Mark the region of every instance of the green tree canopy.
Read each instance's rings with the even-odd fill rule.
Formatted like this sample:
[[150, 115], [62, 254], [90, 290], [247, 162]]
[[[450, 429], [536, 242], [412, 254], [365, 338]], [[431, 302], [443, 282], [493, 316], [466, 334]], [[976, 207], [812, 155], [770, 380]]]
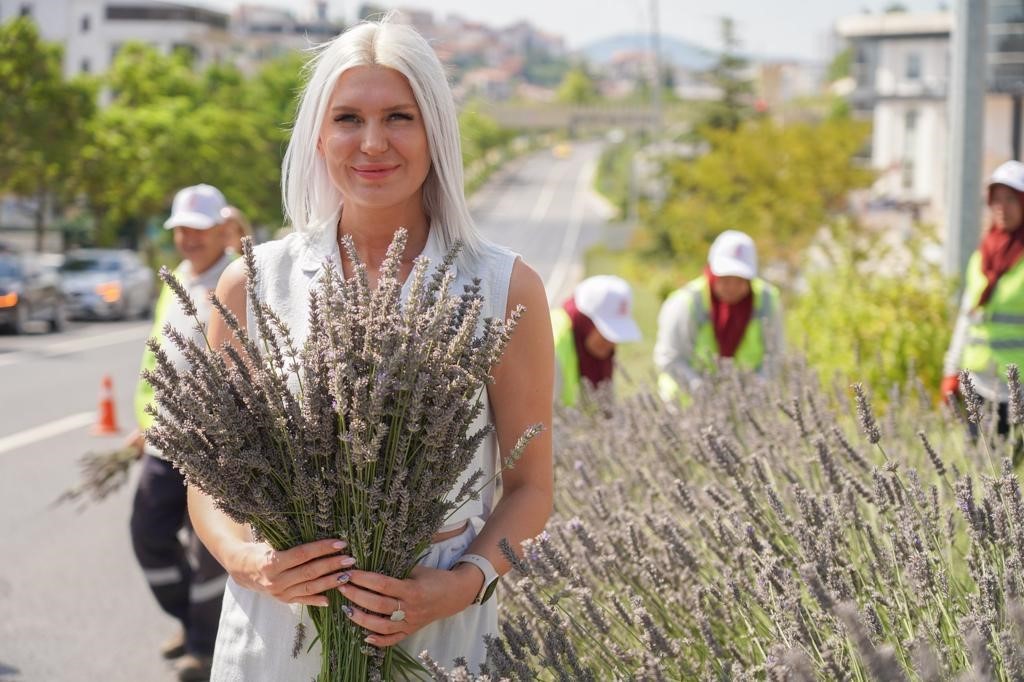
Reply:
[[750, 113], [751, 109], [748, 99], [753, 92], [753, 85], [744, 73], [748, 65], [748, 60], [739, 53], [740, 42], [736, 34], [734, 21], [728, 17], [722, 17], [720, 23], [722, 50], [716, 63], [709, 72], [710, 82], [720, 91], [720, 98], [708, 107], [703, 125], [715, 129], [735, 130]]
[[84, 139], [85, 129], [95, 110], [93, 85], [86, 79], [65, 81], [62, 71], [62, 50], [60, 46], [41, 41], [35, 24], [27, 18], [17, 18], [0, 26], [0, 190], [34, 198], [36, 205], [36, 249], [42, 249], [48, 206], [54, 206], [69, 198], [68, 185], [70, 163]]
[[557, 92], [558, 101], [568, 104], [577, 105], [583, 105], [592, 104], [600, 98], [595, 82], [582, 66], [575, 66], [567, 71]]
[[668, 180], [667, 201], [647, 216], [642, 236], [647, 249], [699, 268], [713, 239], [725, 229], [739, 229], [753, 236], [763, 260], [795, 263], [808, 242], [833, 213], [843, 210], [848, 191], [868, 185], [873, 175], [852, 160], [861, 148], [869, 133], [868, 125], [847, 118], [811, 123], [777, 124], [769, 119], [748, 121], [736, 131], [709, 130], [710, 150], [698, 159], [670, 161], [664, 165]]
[[205, 182], [221, 188], [229, 202], [237, 206], [257, 224], [280, 226], [280, 169], [297, 92], [301, 84], [302, 55], [289, 55], [268, 63], [253, 77], [247, 80], [233, 65], [214, 65], [199, 73], [191, 68], [187, 54], [162, 55], [147, 46], [128, 44], [120, 51], [108, 76], [114, 102], [99, 113], [94, 122], [90, 143], [83, 148], [77, 164], [79, 185], [99, 221], [101, 242], [136, 241], [147, 221], [164, 213], [174, 192], [182, 186]]

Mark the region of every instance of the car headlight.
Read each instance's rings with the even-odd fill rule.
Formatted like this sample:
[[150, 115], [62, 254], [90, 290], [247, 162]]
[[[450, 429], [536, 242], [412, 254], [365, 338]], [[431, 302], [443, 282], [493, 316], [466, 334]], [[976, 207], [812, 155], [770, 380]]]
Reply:
[[100, 296], [102, 300], [108, 303], [114, 303], [120, 300], [122, 293], [122, 287], [120, 282], [114, 281], [98, 284], [95, 288], [95, 292]]
[[5, 295], [0, 295], [0, 308], [4, 308], [13, 307], [17, 304], [18, 300], [18, 294], [15, 292], [11, 292]]

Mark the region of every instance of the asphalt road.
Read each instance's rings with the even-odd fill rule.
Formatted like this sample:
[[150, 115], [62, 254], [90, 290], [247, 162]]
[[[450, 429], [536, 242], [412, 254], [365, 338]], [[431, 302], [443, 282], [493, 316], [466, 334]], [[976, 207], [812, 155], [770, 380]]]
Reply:
[[[77, 323], [63, 334], [31, 333], [20, 337], [0, 336], [0, 680], [15, 682], [170, 682], [174, 676], [155, 650], [174, 629], [174, 623], [157, 608], [134, 561], [127, 528], [134, 481], [100, 504], [52, 507], [53, 500], [79, 478], [75, 462], [83, 453], [115, 448], [123, 436], [92, 437], [101, 378], [112, 377], [118, 418], [123, 434], [133, 427], [131, 398], [149, 322]], [[473, 197], [472, 209], [485, 236], [522, 254], [546, 281], [550, 301], [561, 301], [579, 276], [582, 250], [602, 235], [602, 205], [590, 193], [598, 146], [577, 144], [568, 158], [560, 159], [545, 151], [511, 163]]]

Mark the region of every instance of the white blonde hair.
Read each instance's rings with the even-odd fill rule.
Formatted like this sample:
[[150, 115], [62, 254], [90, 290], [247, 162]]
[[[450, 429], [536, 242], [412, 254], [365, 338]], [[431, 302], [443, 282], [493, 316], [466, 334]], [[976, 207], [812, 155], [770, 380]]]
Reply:
[[312, 72], [301, 97], [288, 147], [282, 164], [282, 191], [286, 218], [297, 232], [306, 233], [333, 227], [330, 223], [338, 214], [342, 196], [330, 178], [323, 157], [316, 148], [321, 127], [336, 81], [346, 70], [359, 66], [380, 66], [393, 69], [405, 76], [411, 86], [425, 126], [431, 165], [423, 186], [424, 211], [431, 219], [432, 229], [440, 229], [446, 249], [458, 240], [462, 242], [466, 255], [478, 253], [480, 240], [465, 199], [460, 134], [455, 104], [442, 64], [426, 40], [410, 26], [392, 22], [389, 14], [379, 21], [360, 23], [328, 42], [314, 48], [316, 55], [306, 67]]

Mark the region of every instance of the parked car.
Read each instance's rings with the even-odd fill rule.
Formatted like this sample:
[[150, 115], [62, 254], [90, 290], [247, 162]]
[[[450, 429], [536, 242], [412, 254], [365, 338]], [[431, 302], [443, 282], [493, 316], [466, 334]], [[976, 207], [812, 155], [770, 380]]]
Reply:
[[23, 333], [29, 322], [36, 321], [46, 321], [51, 331], [59, 331], [64, 328], [67, 317], [66, 302], [57, 270], [30, 256], [23, 256], [6, 250], [0, 253], [0, 326], [16, 334]]
[[149, 316], [153, 304], [155, 280], [153, 271], [143, 263], [135, 252], [125, 249], [80, 249], [68, 252], [60, 269], [64, 291], [67, 297], [70, 317], [77, 318], [118, 319]]

